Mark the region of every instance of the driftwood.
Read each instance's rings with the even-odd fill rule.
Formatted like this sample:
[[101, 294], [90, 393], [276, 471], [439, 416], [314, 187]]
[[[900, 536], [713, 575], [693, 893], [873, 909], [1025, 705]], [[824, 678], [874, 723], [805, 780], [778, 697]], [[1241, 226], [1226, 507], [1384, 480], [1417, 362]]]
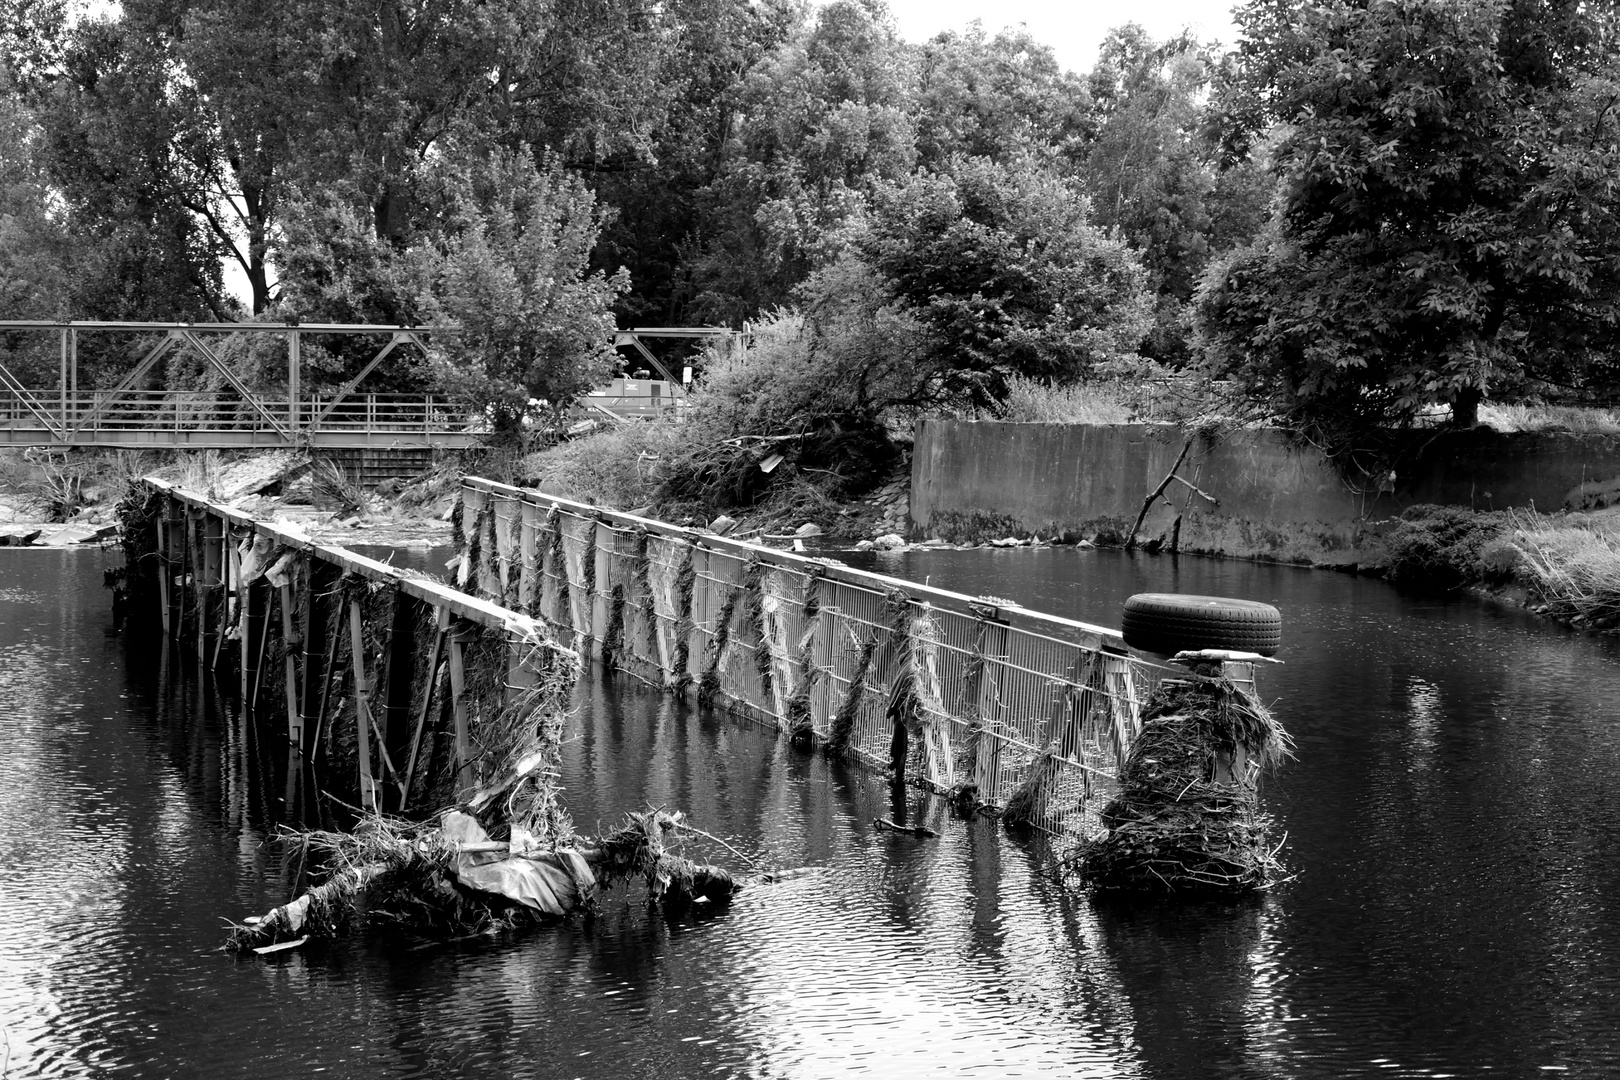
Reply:
[[937, 838], [940, 834], [935, 830], [922, 826], [906, 826], [898, 824], [889, 818], [881, 817], [873, 820], [874, 827], [880, 831], [886, 831], [907, 834], [924, 838]]
[[448, 940], [546, 922], [594, 910], [600, 891], [637, 877], [644, 880], [650, 898], [674, 907], [726, 902], [743, 887], [728, 870], [685, 858], [665, 847], [666, 834], [686, 828], [680, 814], [657, 811], [628, 815], [620, 829], [595, 841], [539, 843], [519, 826], [506, 841], [491, 840], [470, 812], [451, 811], [434, 827], [374, 817], [363, 820], [353, 833], [298, 833], [304, 844], [321, 849], [334, 867], [329, 878], [289, 903], [232, 927], [225, 946], [230, 952], [263, 954], [338, 935], [362, 911], [423, 936]]

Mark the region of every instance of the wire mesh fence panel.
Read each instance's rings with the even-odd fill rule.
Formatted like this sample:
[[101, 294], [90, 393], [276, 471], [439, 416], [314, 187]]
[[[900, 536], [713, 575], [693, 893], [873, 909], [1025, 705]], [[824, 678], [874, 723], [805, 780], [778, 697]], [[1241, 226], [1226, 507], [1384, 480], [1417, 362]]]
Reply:
[[626, 536], [622, 550], [627, 562], [626, 634], [630, 653], [642, 664], [644, 672], [656, 672], [661, 684], [664, 667], [662, 659], [655, 602], [649, 577], [651, 537], [643, 530], [638, 530]]
[[681, 625], [683, 571], [689, 569], [692, 552], [691, 545], [678, 539], [658, 536], [648, 538], [647, 553], [647, 574], [651, 605], [655, 615], [656, 645], [659, 665], [667, 684], [672, 684], [678, 676], [677, 663], [681, 654], [679, 637]]
[[540, 509], [526, 500], [520, 507], [519, 535], [516, 556], [518, 571], [517, 604], [521, 610], [534, 614], [538, 613], [536, 598], [541, 588], [538, 554], [539, 542], [539, 525], [542, 515]]
[[547, 517], [544, 534], [545, 540], [543, 554], [543, 589], [542, 604], [547, 616], [558, 626], [573, 627], [572, 602], [562, 528], [564, 515], [554, 509]]
[[889, 631], [884, 619], [884, 598], [879, 592], [844, 582], [830, 582], [824, 608], [836, 615], [837, 631], [833, 639], [834, 662], [830, 680], [837, 700], [833, 721], [834, 731], [850, 752], [877, 766], [886, 766], [894, 732], [885, 723], [887, 704], [881, 671], [890, 652]]
[[716, 689], [751, 709], [756, 717], [776, 719], [767, 689], [768, 652], [763, 651], [759, 629], [762, 598], [761, 571], [757, 565], [739, 556], [717, 551], [709, 567], [716, 582], [724, 578], [726, 585], [717, 595], [722, 603], [716, 617], [716, 633], [724, 632], [725, 646], [714, 669], [717, 678]]
[[[907, 776], [939, 791], [969, 792], [978, 803], [1000, 808], [1018, 802], [1023, 821], [1054, 834], [1070, 834], [1098, 828], [1098, 812], [1115, 791], [1122, 758], [1139, 730], [1141, 707], [1163, 670], [1128, 657], [1116, 632], [1022, 610], [1003, 601], [973, 598], [479, 480], [468, 480], [462, 519], [487, 530], [492, 562], [515, 559], [526, 585], [514, 586], [515, 596], [577, 630], [581, 644], [608, 649], [615, 663], [672, 687], [695, 686], [698, 696], [880, 768], [897, 764]], [[488, 503], [491, 492], [510, 497], [510, 505]]]
[[650, 628], [651, 612], [647, 595], [645, 533], [603, 522], [598, 531], [598, 540], [607, 554], [605, 562], [607, 572], [597, 585], [599, 594], [607, 600], [608, 608], [604, 634], [611, 638], [615, 660], [623, 666], [632, 667], [637, 675], [646, 675], [648, 667], [657, 667], [657, 657], [652, 653]]
[[588, 636], [591, 632], [592, 624], [595, 569], [595, 544], [596, 522], [564, 514], [559, 521], [564, 573], [566, 578], [569, 603], [568, 622], [577, 632]]
[[513, 582], [513, 570], [516, 565], [522, 514], [522, 502], [518, 499], [496, 495], [492, 505], [491, 532], [493, 537], [494, 563], [498, 598], [502, 600], [515, 600], [515, 595], [511, 594], [510, 586]]

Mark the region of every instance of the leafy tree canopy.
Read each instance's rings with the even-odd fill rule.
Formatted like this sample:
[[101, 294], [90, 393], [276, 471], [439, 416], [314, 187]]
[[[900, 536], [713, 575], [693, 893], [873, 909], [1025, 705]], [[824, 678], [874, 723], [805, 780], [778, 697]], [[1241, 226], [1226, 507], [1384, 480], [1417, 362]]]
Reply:
[[892, 191], [877, 207], [859, 249], [890, 282], [893, 297], [920, 322], [935, 331], [939, 344], [927, 367], [936, 376], [938, 393], [986, 404], [1002, 398], [1009, 374], [1066, 382], [1087, 377], [1101, 364], [1132, 354], [1150, 324], [1149, 305], [1140, 264], [1124, 244], [1088, 224], [1086, 201], [1075, 185], [1029, 162], [1002, 164], [978, 157], [952, 160], [949, 172], [923, 175]]
[[1337, 450], [1355, 447], [1380, 426], [1407, 422], [1429, 405], [1451, 403], [1456, 420], [1470, 424], [1481, 396], [1512, 396], [1557, 389], [1577, 394], [1614, 391], [1620, 300], [1620, 82], [1615, 6], [1571, 0], [1376, 0], [1370, 3], [1336, 0], [1307, 7], [1257, 0], [1238, 12], [1244, 38], [1216, 101], [1228, 153], [1240, 154], [1275, 124], [1270, 165], [1283, 186], [1280, 212], [1262, 237], [1212, 266], [1198, 296], [1198, 324], [1214, 372], [1233, 377], [1303, 429]]

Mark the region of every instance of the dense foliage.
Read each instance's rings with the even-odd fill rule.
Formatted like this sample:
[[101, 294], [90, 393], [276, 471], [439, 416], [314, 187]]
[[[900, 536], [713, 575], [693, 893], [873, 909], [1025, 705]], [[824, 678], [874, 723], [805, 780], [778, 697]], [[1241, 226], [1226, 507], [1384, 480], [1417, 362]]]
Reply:
[[1383, 0], [1374, 4], [1339, 0], [1305, 7], [1256, 1], [1239, 12], [1245, 35], [1218, 103], [1228, 149], [1239, 153], [1271, 131], [1270, 161], [1283, 190], [1279, 211], [1256, 242], [1227, 254], [1205, 279], [1198, 303], [1209, 361], [1331, 449], [1354, 450], [1381, 428], [1408, 423], [1431, 405], [1449, 405], [1457, 422], [1471, 424], [1483, 397], [1615, 392], [1620, 295], [1620, 72], [1615, 5], [1571, 0]]
[[[6, 314], [114, 319], [278, 318], [455, 323], [463, 337], [430, 368], [395, 370], [401, 385], [445, 376], [489, 405], [498, 429], [518, 432], [610, 372], [613, 326], [773, 323], [758, 349], [773, 409], [747, 424], [877, 432], [921, 408], [995, 410], [1013, 386], [1069, 386], [1122, 370], [1203, 370], [1333, 450], [1444, 405], [1465, 422], [1482, 399], [1595, 398], [1614, 392], [1620, 297], [1620, 81], [1615, 4], [1585, 0], [1252, 0], [1237, 12], [1243, 37], [1229, 53], [1184, 36], [1157, 42], [1132, 25], [1111, 32], [1089, 74], [1068, 72], [1027, 32], [945, 32], [920, 45], [902, 41], [881, 0], [558, 0], [293, 0], [273, 7], [236, 0], [129, 0], [98, 15], [75, 15], [63, 0], [0, 0], [0, 302]], [[359, 341], [310, 356], [315, 381], [350, 375], [374, 346]], [[715, 384], [747, 387], [716, 359]]]

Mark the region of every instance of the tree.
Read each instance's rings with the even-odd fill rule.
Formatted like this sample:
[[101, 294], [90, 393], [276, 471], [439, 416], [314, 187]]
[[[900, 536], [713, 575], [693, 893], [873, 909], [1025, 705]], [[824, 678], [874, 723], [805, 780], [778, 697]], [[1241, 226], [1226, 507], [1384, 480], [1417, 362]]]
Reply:
[[[12, 91], [8, 70], [0, 62], [0, 310], [10, 319], [57, 320], [71, 315], [67, 304], [76, 287], [73, 244], [61, 221], [52, 215], [49, 185], [39, 161], [40, 131], [30, 111]], [[28, 387], [50, 386], [56, 379], [57, 343], [36, 334], [0, 334], [0, 360]]]
[[664, 102], [655, 122], [646, 129], [643, 152], [593, 159], [571, 159], [603, 204], [614, 208], [594, 254], [593, 266], [606, 270], [627, 268], [636, 287], [620, 299], [619, 314], [625, 325], [681, 325], [697, 290], [684, 264], [702, 224], [705, 208], [704, 190], [717, 179], [737, 123], [736, 98], [752, 71], [783, 42], [801, 14], [789, 0], [677, 0], [663, 5], [658, 54], [651, 63], [654, 89]]
[[915, 131], [909, 110], [914, 86], [910, 55], [880, 0], [836, 0], [818, 9], [813, 23], [799, 25], [785, 43], [760, 62], [735, 92], [732, 124], [716, 179], [699, 195], [703, 210], [684, 270], [693, 279], [693, 311], [699, 318], [730, 324], [788, 302], [793, 291], [810, 273], [840, 256], [850, 224], [860, 220], [876, 185], [908, 176], [916, 161]]
[[1093, 205], [1096, 225], [1116, 231], [1140, 255], [1155, 302], [1155, 321], [1143, 349], [1156, 360], [1183, 362], [1188, 358], [1183, 310], [1214, 247], [1217, 206], [1223, 193], [1215, 170], [1207, 161], [1203, 138], [1203, 96], [1211, 63], [1204, 49], [1188, 33], [1162, 43], [1153, 41], [1138, 25], [1129, 24], [1109, 32], [1089, 79], [1099, 123], [1082, 171]]
[[1092, 99], [1082, 79], [1061, 69], [1051, 48], [1033, 39], [1026, 30], [1007, 30], [988, 37], [976, 21], [964, 34], [942, 32], [920, 48], [915, 112], [920, 164], [939, 169], [955, 156], [977, 156], [1005, 162], [1033, 155], [1070, 165], [1084, 155], [1086, 142], [1094, 132], [1095, 118]]
[[165, 58], [113, 21], [82, 20], [65, 35], [58, 69], [37, 74], [35, 82], [22, 87], [42, 132], [38, 158], [61, 209], [61, 221], [78, 243], [81, 269], [70, 305], [75, 317], [117, 320], [229, 318], [234, 308], [224, 292], [216, 237], [185, 207], [188, 161], [181, 147], [190, 136], [169, 104], [178, 87]]
[[1273, 169], [1284, 187], [1281, 211], [1264, 236], [1209, 269], [1197, 299], [1200, 332], [1214, 373], [1234, 377], [1293, 424], [1337, 450], [1365, 443], [1373, 429], [1411, 421], [1426, 406], [1449, 403], [1456, 423], [1472, 425], [1480, 399], [1558, 390], [1584, 395], [1616, 388], [1616, 330], [1620, 320], [1620, 71], [1615, 7], [1572, 0], [1382, 0], [1365, 4], [1339, 0], [1305, 8], [1258, 0], [1239, 12], [1244, 34], [1232, 77], [1216, 98], [1229, 152], [1240, 154], [1272, 123], [1282, 124], [1272, 149]]
[[537, 416], [554, 425], [582, 394], [606, 381], [614, 365], [612, 305], [629, 286], [628, 273], [589, 272], [590, 255], [602, 225], [593, 198], [581, 180], [556, 166], [539, 169], [525, 148], [515, 152], [468, 154], [443, 171], [446, 229], [441, 242], [418, 251], [428, 289], [420, 306], [436, 324], [458, 327], [458, 334], [435, 336], [432, 347], [446, 382], [490, 410], [498, 433], [521, 437], [524, 419]]
[[937, 393], [987, 405], [1003, 396], [1009, 374], [1066, 382], [1092, 376], [1100, 364], [1132, 355], [1149, 325], [1149, 302], [1140, 265], [1123, 244], [1089, 225], [1086, 202], [1073, 184], [1030, 162], [1003, 165], [975, 157], [953, 160], [949, 173], [921, 174], [879, 203], [860, 247], [866, 259], [890, 281], [891, 295], [912, 315], [936, 334], [940, 345], [928, 361]]

